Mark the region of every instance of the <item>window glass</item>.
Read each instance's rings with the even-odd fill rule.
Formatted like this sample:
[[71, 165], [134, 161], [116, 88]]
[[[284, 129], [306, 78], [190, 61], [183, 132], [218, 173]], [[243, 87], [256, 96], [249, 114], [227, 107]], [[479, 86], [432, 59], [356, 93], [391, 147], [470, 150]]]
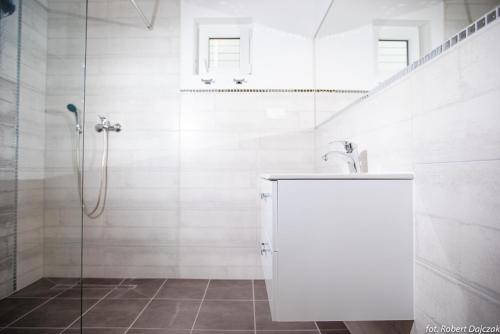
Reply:
[[239, 69], [240, 65], [240, 38], [209, 38], [209, 66], [210, 70], [221, 69]]
[[385, 77], [392, 75], [405, 68], [409, 65], [409, 59], [408, 40], [378, 40], [378, 68], [380, 73]]

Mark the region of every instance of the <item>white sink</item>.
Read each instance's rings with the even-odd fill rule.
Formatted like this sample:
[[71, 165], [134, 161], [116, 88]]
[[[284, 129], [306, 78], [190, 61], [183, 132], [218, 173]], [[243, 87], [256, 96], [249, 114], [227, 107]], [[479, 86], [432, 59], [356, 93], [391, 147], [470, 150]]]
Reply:
[[279, 180], [337, 180], [335, 179], [344, 180], [342, 179], [351, 180], [410, 180], [414, 178], [414, 174], [410, 173], [370, 173], [348, 174], [317, 173], [277, 173], [275, 174], [265, 174], [261, 175], [261, 178], [268, 180], [274, 181]]

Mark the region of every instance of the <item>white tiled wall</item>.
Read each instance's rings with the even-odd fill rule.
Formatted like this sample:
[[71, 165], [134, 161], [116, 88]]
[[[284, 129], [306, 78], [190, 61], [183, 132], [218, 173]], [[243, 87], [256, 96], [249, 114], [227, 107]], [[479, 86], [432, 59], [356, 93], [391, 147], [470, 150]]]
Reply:
[[[335, 139], [349, 139], [359, 144], [361, 150], [367, 151], [370, 172], [411, 171], [415, 173], [416, 295], [416, 333], [425, 333], [425, 325], [497, 325], [500, 312], [500, 227], [499, 223], [500, 157], [500, 115], [498, 111], [498, 98], [500, 94], [499, 68], [495, 65], [500, 57], [500, 24], [496, 23], [473, 36], [441, 56], [373, 96], [348, 108], [316, 130], [317, 157], [327, 148], [326, 142]], [[342, 166], [333, 162], [326, 164], [318, 160], [317, 168], [322, 171], [339, 170]]]
[[358, 92], [346, 93], [316, 92], [315, 97], [315, 124], [318, 125], [326, 121], [338, 112], [346, 107], [350, 104], [361, 98], [365, 93]]
[[[178, 259], [177, 242], [179, 231], [178, 223], [179, 189], [179, 73], [179, 2], [170, 0], [160, 2], [153, 31], [148, 31], [129, 1], [108, 0], [89, 3], [89, 26], [87, 68], [85, 153], [87, 173], [85, 177], [85, 197], [89, 203], [94, 203], [98, 188], [102, 134], [97, 134], [93, 128], [98, 120], [97, 115], [106, 115], [113, 123], [118, 122], [123, 126], [123, 132], [110, 134], [109, 186], [107, 206], [104, 215], [96, 220], [84, 218], [84, 260], [83, 275], [87, 277], [175, 277]], [[141, 7], [148, 16], [152, 13], [154, 1], [141, 2]]]
[[43, 254], [44, 178], [45, 161], [44, 157], [45, 141], [45, 105], [47, 61], [47, 35], [48, 15], [46, 5], [36, 0], [23, 1], [22, 16], [21, 65], [19, 115], [18, 197], [17, 244], [17, 289], [22, 288], [43, 276]]
[[183, 251], [179, 254], [180, 266], [180, 275], [194, 277], [218, 277], [239, 278], [260, 277], [258, 250], [259, 235], [258, 206], [258, 175], [265, 171], [310, 171], [313, 167], [313, 98], [313, 93], [183, 93], [181, 108], [180, 208], [179, 241]]
[[[313, 169], [314, 94], [308, 93], [179, 93], [179, 0], [160, 1], [154, 31], [147, 31], [128, 0], [89, 1], [89, 34], [87, 53], [85, 157], [85, 199], [91, 204], [95, 199], [98, 185], [102, 135], [92, 130], [99, 114], [123, 125], [123, 132], [110, 134], [109, 183], [107, 207], [104, 215], [95, 220], [84, 218], [83, 275], [103, 277], [192, 277], [251, 278], [260, 277], [258, 253], [258, 175], [263, 171], [305, 171]], [[80, 64], [81, 58], [81, 33], [62, 12], [82, 9], [77, 3], [51, 0], [49, 4], [55, 8], [49, 27], [48, 126], [55, 129], [48, 134], [46, 157], [47, 165], [45, 231], [45, 272], [47, 276], [78, 275], [80, 260], [78, 200], [72, 157], [72, 115], [63, 109], [67, 103], [79, 103], [82, 85]], [[140, 1], [146, 14], [151, 12], [153, 1]]]

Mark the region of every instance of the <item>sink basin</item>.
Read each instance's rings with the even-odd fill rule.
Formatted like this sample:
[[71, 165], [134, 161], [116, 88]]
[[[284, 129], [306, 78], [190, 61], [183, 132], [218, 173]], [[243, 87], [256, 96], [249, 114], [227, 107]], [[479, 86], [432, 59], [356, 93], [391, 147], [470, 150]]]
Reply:
[[413, 173], [370, 173], [348, 174], [317, 173], [277, 173], [273, 174], [262, 174], [260, 178], [273, 181], [278, 180], [344, 180], [342, 179], [351, 180], [410, 180], [414, 178]]

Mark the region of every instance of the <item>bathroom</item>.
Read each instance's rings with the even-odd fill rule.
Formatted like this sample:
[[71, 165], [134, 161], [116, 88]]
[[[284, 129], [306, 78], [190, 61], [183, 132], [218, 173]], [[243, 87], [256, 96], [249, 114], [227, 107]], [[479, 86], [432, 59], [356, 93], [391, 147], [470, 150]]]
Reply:
[[173, 334], [311, 334], [472, 333], [500, 331], [500, 118], [498, 103], [500, 95], [500, 0], [0, 0], [0, 333]]

